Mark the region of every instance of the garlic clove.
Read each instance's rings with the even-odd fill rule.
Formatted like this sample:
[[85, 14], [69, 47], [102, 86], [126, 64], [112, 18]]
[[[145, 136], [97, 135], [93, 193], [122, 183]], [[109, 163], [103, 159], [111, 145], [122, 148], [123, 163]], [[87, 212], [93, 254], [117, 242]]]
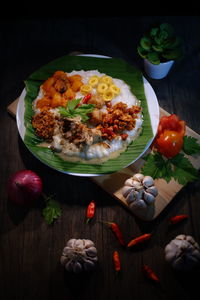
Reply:
[[86, 239], [85, 238], [84, 243], [85, 248], [93, 247], [94, 245], [94, 243], [90, 240]]
[[82, 265], [77, 261], [75, 261], [73, 265], [73, 272], [76, 274], [78, 274], [82, 272]]
[[173, 260], [172, 261], [171, 263], [173, 268], [179, 270], [181, 270], [182, 269], [183, 261], [182, 257], [179, 257]]
[[72, 249], [72, 248], [67, 246], [67, 248], [66, 246], [63, 250], [63, 255], [67, 255], [71, 253]]
[[65, 269], [70, 272], [73, 271], [73, 262], [71, 260], [67, 262], [65, 266]]
[[147, 205], [144, 200], [140, 199], [140, 200], [135, 201], [130, 204], [130, 208], [133, 210], [143, 210], [147, 208]]
[[135, 201], [135, 192], [133, 188], [130, 193], [127, 195], [126, 200], [127, 204], [129, 204], [134, 201]]
[[75, 247], [82, 249], [84, 248], [84, 245], [83, 240], [79, 239], [77, 239], [74, 244], [74, 248]]
[[142, 199], [143, 194], [143, 190], [139, 190], [141, 191], [135, 191], [135, 199], [136, 201]]
[[90, 261], [97, 262], [98, 260], [97, 256], [93, 257], [89, 257]]
[[73, 247], [72, 248], [74, 247], [74, 242], [75, 244], [76, 239], [70, 239], [67, 243], [68, 248], [69, 247]]
[[83, 265], [86, 271], [91, 271], [95, 266], [94, 262], [93, 262], [90, 260], [85, 260], [84, 264]]
[[193, 237], [189, 235], [187, 236], [186, 237], [186, 241], [187, 241], [194, 245], [195, 243], [195, 241]]
[[152, 194], [155, 198], [158, 194], [158, 189], [154, 186], [150, 186], [152, 187], [148, 187], [146, 190], [146, 192]]
[[150, 205], [154, 203], [155, 202], [155, 198], [152, 194], [145, 192], [144, 191], [143, 197], [144, 199], [148, 206], [149, 205]]
[[[170, 262], [177, 256], [178, 256], [177, 251], [176, 244], [175, 246], [172, 242], [168, 244], [165, 248], [165, 259]], [[179, 252], [180, 254], [180, 251]]]
[[138, 181], [141, 182], [143, 181], [144, 177], [144, 175], [140, 173], [135, 173], [137, 174], [134, 174], [133, 178], [132, 176], [133, 179]]
[[177, 236], [176, 239], [177, 240], [182, 240], [186, 239], [186, 236], [183, 234], [181, 234]]
[[127, 186], [133, 187], [133, 180], [134, 179], [130, 178], [126, 180], [124, 184]]
[[91, 257], [95, 257], [97, 254], [97, 249], [95, 247], [91, 247], [85, 250], [85, 251], [87, 255]]
[[143, 189], [143, 187], [141, 183], [135, 180], [133, 180], [132, 184], [133, 182], [133, 187], [137, 190]]
[[125, 197], [126, 198], [129, 193], [130, 193], [133, 188], [134, 187], [128, 186], [124, 186], [122, 190], [122, 194], [124, 198]]
[[150, 176], [145, 176], [142, 182], [145, 187], [147, 188], [153, 185], [154, 185], [154, 181], [152, 177]]
[[60, 263], [64, 266], [68, 261], [68, 257], [62, 255], [60, 259]]

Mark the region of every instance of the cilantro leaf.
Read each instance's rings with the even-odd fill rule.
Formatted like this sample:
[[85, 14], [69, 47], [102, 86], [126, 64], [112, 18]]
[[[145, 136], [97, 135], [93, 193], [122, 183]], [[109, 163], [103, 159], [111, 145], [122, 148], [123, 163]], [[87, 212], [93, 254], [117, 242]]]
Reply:
[[59, 107], [59, 113], [65, 117], [69, 117], [67, 118], [73, 117], [73, 113], [72, 115], [67, 109], [63, 107]]
[[163, 178], [168, 182], [170, 181], [173, 174], [172, 169], [172, 167], [169, 160], [166, 160], [160, 153], [156, 152], [155, 153], [151, 153], [149, 154], [144, 158], [146, 162], [143, 167], [142, 169], [142, 173], [145, 175], [148, 175], [155, 179], [158, 178]]
[[193, 137], [189, 136], [184, 136], [184, 137], [183, 141], [184, 139], [183, 150], [184, 152], [189, 155], [196, 154], [200, 154], [200, 144], [199, 144], [197, 139]]
[[58, 202], [53, 199], [52, 196], [48, 196], [48, 197], [44, 195], [45, 200], [46, 204], [46, 207], [42, 209], [42, 214], [45, 220], [49, 225], [51, 224], [62, 215], [62, 211], [60, 206]]
[[87, 114], [92, 112], [94, 108], [94, 105], [92, 104], [82, 104], [81, 106], [77, 107], [76, 111], [75, 109], [75, 114], [78, 115], [80, 115], [83, 122], [87, 121], [89, 118]]
[[65, 117], [72, 118], [77, 117], [75, 116], [80, 116], [82, 121], [85, 122], [89, 119], [88, 114], [92, 112], [94, 108], [94, 105], [92, 104], [82, 104], [78, 106], [76, 106], [80, 103], [81, 99], [82, 98], [77, 99], [69, 100], [66, 107], [67, 108], [61, 107], [58, 108], [59, 113]]
[[82, 98], [78, 98], [78, 99], [69, 100], [67, 103], [67, 109], [71, 112], [72, 111], [73, 112], [78, 104], [79, 104]]
[[199, 178], [199, 174], [197, 169], [194, 168], [192, 164], [186, 156], [183, 155], [185, 154], [179, 153], [174, 157], [170, 159], [170, 160], [173, 165], [173, 178], [179, 182], [180, 184], [184, 185]]

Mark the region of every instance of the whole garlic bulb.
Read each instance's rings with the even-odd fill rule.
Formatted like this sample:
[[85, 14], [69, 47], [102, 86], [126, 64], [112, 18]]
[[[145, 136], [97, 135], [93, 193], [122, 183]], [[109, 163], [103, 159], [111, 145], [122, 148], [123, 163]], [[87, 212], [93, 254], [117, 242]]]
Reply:
[[97, 255], [97, 250], [94, 244], [91, 240], [85, 239], [70, 239], [63, 250], [62, 255], [60, 259], [61, 264], [64, 266], [67, 271], [73, 272], [77, 274], [85, 270], [86, 271], [90, 271], [94, 268], [97, 261], [98, 260]]
[[154, 179], [150, 176], [144, 176], [143, 174], [137, 173], [132, 177], [126, 180], [124, 184], [124, 186], [122, 190], [122, 194], [130, 208], [133, 210], [144, 210], [148, 208], [148, 206], [152, 205], [155, 201], [156, 196], [158, 195], [158, 191], [154, 184]]
[[168, 244], [165, 248], [165, 257], [166, 261], [170, 263], [174, 269], [179, 270], [190, 270], [200, 263], [200, 248], [198, 244], [194, 239], [192, 236], [188, 235], [180, 234], [182, 235], [179, 235]]

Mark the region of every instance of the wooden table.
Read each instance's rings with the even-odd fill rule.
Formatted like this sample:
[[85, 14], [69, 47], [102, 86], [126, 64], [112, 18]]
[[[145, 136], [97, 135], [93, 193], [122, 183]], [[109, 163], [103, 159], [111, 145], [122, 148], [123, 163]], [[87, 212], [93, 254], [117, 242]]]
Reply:
[[[126, 209], [88, 178], [76, 177], [59, 173], [40, 163], [25, 147], [18, 134], [15, 120], [7, 113], [6, 108], [20, 93], [24, 86], [23, 81], [30, 73], [50, 60], [76, 49], [83, 51], [109, 55], [123, 58], [143, 69], [142, 63], [133, 49], [136, 45], [130, 39], [130, 35], [137, 38], [148, 23], [155, 19], [152, 17], [131, 17], [127, 18], [103, 18], [87, 20], [83, 18], [60, 20], [19, 20], [2, 21], [0, 26], [2, 41], [1, 57], [0, 106], [0, 134], [1, 138], [0, 155], [1, 159], [0, 196], [0, 298], [6, 300], [15, 299], [19, 300], [30, 299], [132, 299], [193, 299], [194, 295], [199, 293], [199, 283], [200, 269], [191, 274], [175, 273], [164, 261], [164, 246], [177, 235], [182, 233], [191, 235], [200, 243], [200, 182], [196, 181], [184, 187], [162, 213], [152, 222], [145, 222], [137, 219]], [[200, 22], [198, 17], [158, 17], [158, 20], [171, 22], [183, 38], [185, 45], [185, 57], [176, 64], [167, 78], [160, 80], [149, 80], [157, 95], [160, 106], [170, 113], [177, 113], [195, 131], [200, 134], [200, 100], [199, 36]], [[53, 226], [48, 226], [42, 217], [40, 204], [29, 210], [15, 207], [9, 203], [5, 189], [6, 181], [11, 174], [22, 169], [30, 169], [40, 174], [44, 184], [44, 193], [55, 194], [62, 207], [63, 215]], [[99, 262], [95, 272], [75, 277], [65, 273], [59, 261], [62, 250], [67, 240], [73, 237], [92, 239], [97, 246]], [[153, 232], [153, 237], [144, 248], [133, 251], [121, 248], [111, 231], [101, 224], [99, 220], [115, 221], [119, 224], [127, 242], [132, 238], [147, 232]], [[142, 264], [147, 264], [153, 268], [161, 280], [161, 287], [156, 286], [145, 279], [141, 271]], [[97, 204], [95, 219], [89, 224], [85, 224], [85, 214], [87, 205], [93, 198]], [[189, 214], [189, 220], [171, 228], [168, 221], [171, 216], [184, 213]], [[117, 277], [113, 269], [112, 254], [114, 250], [118, 250], [121, 258], [122, 271]], [[109, 26], [118, 24], [120, 33], [125, 32], [121, 43], [117, 32], [110, 37]], [[67, 32], [71, 38], [70, 24], [77, 24], [73, 28], [76, 38], [65, 44]], [[42, 43], [41, 52], [35, 45], [36, 41]], [[41, 31], [45, 42], [38, 36], [38, 27]], [[53, 44], [48, 29], [53, 28]], [[53, 46], [59, 42], [60, 48]], [[81, 34], [88, 37], [80, 39]], [[59, 40], [55, 32], [60, 34]]]

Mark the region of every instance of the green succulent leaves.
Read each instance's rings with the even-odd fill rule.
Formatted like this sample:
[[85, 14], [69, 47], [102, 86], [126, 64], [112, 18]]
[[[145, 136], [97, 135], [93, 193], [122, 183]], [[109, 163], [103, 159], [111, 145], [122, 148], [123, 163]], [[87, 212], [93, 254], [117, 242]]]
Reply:
[[171, 60], [175, 60], [181, 57], [182, 55], [182, 51], [181, 40], [180, 38], [175, 36], [173, 27], [169, 24], [167, 23], [163, 23], [163, 24], [152, 26], [147, 33], [145, 33], [143, 37], [140, 40], [140, 41], [139, 45], [137, 49], [139, 54], [142, 58], [145, 58], [154, 64], [158, 64], [161, 62], [165, 62]]

